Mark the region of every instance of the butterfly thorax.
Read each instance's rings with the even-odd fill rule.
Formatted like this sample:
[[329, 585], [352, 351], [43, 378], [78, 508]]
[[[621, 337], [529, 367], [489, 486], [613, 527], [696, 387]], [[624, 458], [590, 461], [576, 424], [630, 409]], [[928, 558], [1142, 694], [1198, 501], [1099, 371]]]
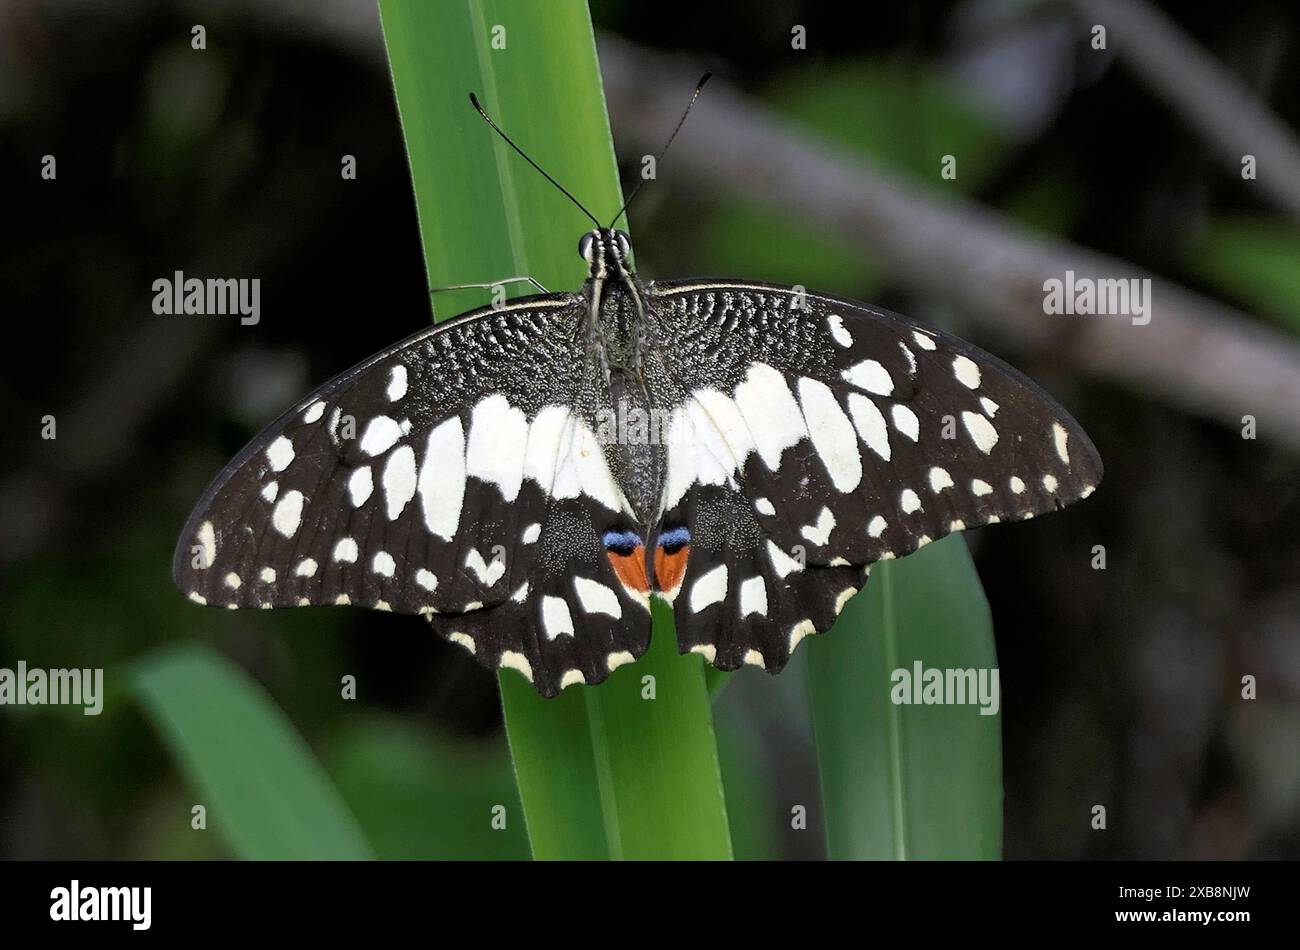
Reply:
[[590, 269], [584, 289], [590, 308], [591, 366], [598, 377], [595, 388], [603, 394], [597, 422], [606, 457], [642, 527], [648, 527], [658, 512], [666, 465], [665, 447], [655, 424], [659, 417], [644, 369], [645, 291], [628, 262], [629, 245], [625, 235], [611, 229], [603, 229], [587, 233], [578, 246]]

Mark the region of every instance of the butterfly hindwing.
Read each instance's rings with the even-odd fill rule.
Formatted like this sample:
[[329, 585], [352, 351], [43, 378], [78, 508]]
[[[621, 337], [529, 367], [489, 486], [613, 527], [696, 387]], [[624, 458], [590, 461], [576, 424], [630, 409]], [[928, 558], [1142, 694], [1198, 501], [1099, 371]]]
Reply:
[[[695, 539], [674, 603], [683, 650], [699, 646], [714, 622], [692, 608], [692, 593], [701, 587], [713, 597], [721, 589], [719, 565], [726, 566], [726, 595], [737, 602], [721, 618], [717, 663], [733, 668], [737, 655], [779, 670], [802, 634], [827, 629], [872, 562], [906, 554], [953, 531], [1054, 510], [1090, 494], [1101, 478], [1101, 462], [1083, 430], [1052, 398], [1007, 365], [963, 341], [859, 304], [773, 285], [694, 281], [652, 285], [656, 329], [674, 386], [662, 523], [683, 526]], [[742, 583], [763, 576], [771, 623], [742, 623]], [[703, 523], [721, 506], [733, 514], [721, 538]]]
[[604, 527], [624, 521], [626, 504], [600, 453], [590, 451], [593, 394], [582, 388], [586, 338], [579, 330], [586, 306], [579, 295], [551, 295], [475, 312], [412, 337], [328, 382], [252, 441], [206, 490], [181, 537], [174, 562], [175, 583], [196, 602], [236, 608], [346, 603], [421, 615], [488, 666], [507, 665], [526, 673], [547, 696], [569, 683], [598, 681], [617, 663], [644, 652], [649, 629], [648, 612], [617, 580], [600, 541]]

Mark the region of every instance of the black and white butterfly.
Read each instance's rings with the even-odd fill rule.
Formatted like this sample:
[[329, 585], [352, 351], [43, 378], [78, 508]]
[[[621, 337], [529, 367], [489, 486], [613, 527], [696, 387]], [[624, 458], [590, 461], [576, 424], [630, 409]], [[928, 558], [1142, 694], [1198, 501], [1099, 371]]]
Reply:
[[487, 666], [516, 668], [548, 697], [573, 684], [594, 684], [647, 651], [651, 595], [673, 604], [679, 645], [727, 671], [745, 664], [781, 671], [802, 637], [828, 629], [875, 561], [902, 556], [954, 531], [1053, 511], [1094, 492], [1102, 466], [1088, 436], [1054, 400], [1018, 372], [970, 344], [886, 311], [795, 287], [717, 279], [644, 283], [632, 272], [627, 235], [599, 226], [580, 239], [589, 277], [577, 293], [544, 293], [469, 312], [398, 343], [323, 385], [271, 425], [234, 459], [204, 493], [183, 531], [173, 565], [177, 586], [197, 603], [235, 608], [346, 604], [420, 615]]
[[748, 663], [779, 672], [803, 636], [828, 629], [875, 561], [904, 555], [953, 531], [1052, 511], [1091, 494], [1102, 476], [1100, 459], [1084, 431], [1053, 399], [1015, 370], [971, 345], [887, 311], [786, 286], [712, 279], [642, 283], [628, 266], [629, 244], [623, 232], [597, 228], [580, 242], [590, 273], [580, 292], [536, 295], [470, 312], [412, 336], [325, 384], [272, 424], [230, 463], [203, 495], [183, 533], [173, 566], [176, 584], [197, 603], [231, 607], [351, 604], [423, 616], [487, 665], [517, 668], [547, 697], [574, 683], [595, 684], [648, 649], [651, 594], [673, 603], [679, 644], [727, 671]]

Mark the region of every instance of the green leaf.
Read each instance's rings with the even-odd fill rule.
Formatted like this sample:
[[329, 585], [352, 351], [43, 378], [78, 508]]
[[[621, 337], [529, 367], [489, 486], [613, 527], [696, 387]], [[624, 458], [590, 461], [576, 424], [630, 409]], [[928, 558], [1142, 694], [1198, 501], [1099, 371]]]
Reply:
[[352, 715], [326, 747], [325, 761], [342, 794], [380, 858], [398, 860], [450, 860], [527, 859], [529, 848], [510, 763], [503, 747], [484, 748], [435, 736], [393, 715]]
[[[380, 10], [410, 162], [431, 286], [442, 286], [528, 275], [554, 290], [578, 287], [585, 275], [576, 240], [592, 225], [569, 201], [494, 135], [467, 102], [471, 90], [516, 143], [600, 218], [609, 221], [622, 203], [588, 10], [576, 0], [529, 4], [492, 0], [444, 4], [380, 0]], [[597, 688], [573, 687], [554, 700], [544, 700], [512, 670], [500, 676], [508, 737], [535, 858], [725, 856], [726, 822], [708, 702], [698, 657], [678, 657], [670, 623], [657, 622], [650, 654]], [[448, 315], [488, 301], [484, 294], [436, 295], [439, 314]], [[653, 674], [658, 698], [644, 702], [619, 686]]]
[[835, 859], [997, 859], [1001, 854], [1002, 811], [1000, 714], [983, 716], [980, 705], [901, 705], [891, 701], [896, 669], [912, 673], [918, 660], [924, 669], [996, 669], [996, 655], [988, 607], [964, 541], [955, 535], [926, 547], [903, 560], [876, 563], [864, 591], [850, 601], [833, 630], [809, 643], [809, 678], [829, 852]]
[[[227, 659], [204, 647], [168, 648], [134, 664], [129, 675], [130, 689], [194, 788], [196, 802], [207, 807], [207, 826], [221, 837], [236, 856], [249, 859], [289, 860], [364, 859], [372, 857], [370, 846], [310, 749], [263, 690]], [[177, 822], [188, 822], [189, 814], [177, 815]]]
[[1300, 231], [1290, 224], [1267, 218], [1243, 216], [1217, 219], [1208, 224], [1200, 244], [1190, 262], [1205, 278], [1246, 305], [1276, 318], [1294, 331], [1300, 331]]

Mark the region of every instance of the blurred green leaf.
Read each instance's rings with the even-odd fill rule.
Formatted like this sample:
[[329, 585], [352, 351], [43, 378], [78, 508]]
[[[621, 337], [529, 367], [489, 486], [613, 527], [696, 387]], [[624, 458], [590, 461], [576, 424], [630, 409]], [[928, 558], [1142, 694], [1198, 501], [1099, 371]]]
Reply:
[[[996, 123], [962, 93], [961, 89], [934, 67], [923, 64], [875, 63], [849, 63], [777, 80], [771, 87], [772, 100], [796, 121], [814, 130], [819, 136], [860, 152], [886, 167], [913, 175], [918, 181], [938, 189], [956, 188], [963, 192], [975, 192], [1004, 161], [1010, 141]], [[946, 154], [956, 157], [956, 178], [949, 180], [940, 177], [941, 163]]]
[[[587, 7], [577, 0], [532, 4], [477, 0], [452, 5], [380, 0], [380, 9], [412, 171], [428, 270], [433, 287], [527, 275], [554, 289], [578, 287], [586, 274], [575, 244], [591, 224], [559, 192], [499, 141], [470, 107], [466, 94], [476, 90], [486, 109], [525, 151], [601, 218], [613, 217], [622, 202]], [[511, 670], [500, 676], [509, 739], [534, 856], [541, 858], [639, 857], [718, 854], [726, 829], [708, 702], [698, 658], [677, 656], [670, 626], [659, 622], [650, 656], [593, 692], [577, 686], [554, 700], [544, 700]], [[656, 677], [658, 698], [652, 704], [608, 692], [647, 674]], [[438, 294], [438, 313], [448, 315], [488, 301], [483, 293]]]
[[[380, 858], [399, 860], [453, 860], [528, 859], [529, 847], [510, 762], [502, 746], [485, 749], [449, 741], [426, 733], [395, 717], [374, 715], [351, 718], [327, 747], [326, 761], [342, 795]], [[493, 827], [496, 807], [504, 808], [505, 828]]]
[[773, 799], [773, 777], [764, 758], [762, 744], [754, 723], [743, 715], [745, 711], [732, 709], [731, 714], [715, 716], [719, 758], [725, 787], [730, 833], [737, 861], [774, 860], [782, 857], [777, 821], [783, 820]]
[[896, 705], [891, 699], [894, 670], [912, 671], [916, 660], [926, 669], [996, 669], [996, 656], [988, 607], [963, 539], [956, 535], [930, 545], [904, 559], [876, 563], [865, 590], [850, 601], [833, 630], [809, 643], [809, 677], [829, 853], [834, 859], [996, 859], [1001, 855], [1002, 811], [1000, 715], [982, 715], [979, 705]]
[[1250, 308], [1276, 318], [1295, 331], [1300, 331], [1300, 232], [1293, 226], [1273, 219], [1260, 217], [1237, 217], [1212, 220], [1206, 227], [1203, 239], [1193, 255], [1191, 263], [1208, 280]]
[[[291, 860], [364, 859], [373, 856], [363, 834], [309, 748], [262, 689], [232, 663], [205, 647], [168, 648], [136, 663], [129, 674], [132, 692], [194, 788], [196, 803], [206, 806], [208, 828], [222, 837], [237, 856], [252, 859]], [[175, 815], [175, 821], [189, 823], [189, 813]]]

